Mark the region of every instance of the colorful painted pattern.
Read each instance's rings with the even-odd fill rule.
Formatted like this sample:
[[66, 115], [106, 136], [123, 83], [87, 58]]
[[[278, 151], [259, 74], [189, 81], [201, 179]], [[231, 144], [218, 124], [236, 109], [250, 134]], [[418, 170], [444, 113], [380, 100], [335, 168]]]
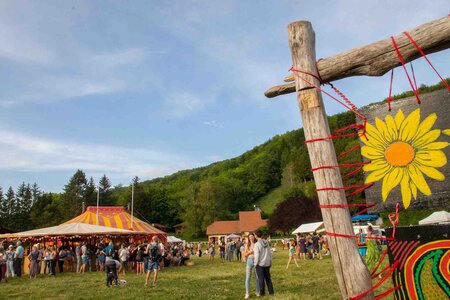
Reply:
[[98, 225], [97, 222], [97, 206], [89, 206], [84, 213], [64, 223], [65, 224], [70, 223], [74, 223], [79, 222], [89, 224], [123, 229], [146, 232], [150, 234], [154, 234], [164, 236], [166, 235], [166, 233], [135, 217], [133, 218], [133, 222], [131, 222], [131, 215], [122, 207], [99, 207], [98, 220]]
[[401, 285], [400, 289], [396, 291], [396, 299], [413, 299], [411, 300], [434, 299], [438, 300], [445, 299], [450, 299], [450, 240], [439, 240], [420, 245], [420, 241], [393, 241], [388, 244], [392, 259], [400, 262], [399, 266], [392, 275], [394, 285]]

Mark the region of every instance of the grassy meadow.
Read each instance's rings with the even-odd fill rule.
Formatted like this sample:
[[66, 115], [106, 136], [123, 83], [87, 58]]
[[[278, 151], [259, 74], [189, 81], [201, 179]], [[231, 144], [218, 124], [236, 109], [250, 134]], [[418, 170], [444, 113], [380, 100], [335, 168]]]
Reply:
[[[243, 299], [245, 292], [244, 284], [245, 274], [245, 265], [239, 262], [223, 263], [216, 259], [214, 263], [210, 264], [207, 257], [193, 257], [194, 266], [184, 267], [173, 267], [165, 269], [160, 272], [156, 287], [144, 286], [145, 276], [128, 273], [124, 276], [120, 275], [119, 278], [127, 280], [127, 285], [121, 286], [105, 287], [105, 274], [95, 272], [82, 274], [70, 273], [59, 274], [55, 277], [40, 275], [35, 280], [25, 276], [19, 278], [9, 279], [6, 284], [0, 284], [0, 299]], [[298, 269], [293, 262], [286, 271], [286, 265], [288, 257], [288, 251], [276, 251], [274, 255], [273, 266], [271, 270], [275, 293], [270, 299], [340, 299], [340, 293], [330, 257], [326, 256], [323, 260], [300, 261]], [[390, 287], [389, 279], [383, 286], [383, 290], [378, 290], [376, 295]], [[252, 280], [252, 291], [254, 291], [254, 280]], [[253, 293], [251, 299], [257, 299]]]

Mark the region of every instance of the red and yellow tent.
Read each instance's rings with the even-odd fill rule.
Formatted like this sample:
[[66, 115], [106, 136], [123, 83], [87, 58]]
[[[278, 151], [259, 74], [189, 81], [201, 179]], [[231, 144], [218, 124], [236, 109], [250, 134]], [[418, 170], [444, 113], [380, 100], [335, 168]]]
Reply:
[[144, 232], [151, 236], [156, 235], [164, 240], [167, 238], [167, 234], [134, 216], [132, 223], [131, 219], [131, 215], [125, 208], [118, 206], [98, 206], [98, 225], [97, 222], [97, 206], [88, 206], [85, 212], [78, 216], [64, 223], [64, 224], [73, 223], [83, 223], [122, 229]]

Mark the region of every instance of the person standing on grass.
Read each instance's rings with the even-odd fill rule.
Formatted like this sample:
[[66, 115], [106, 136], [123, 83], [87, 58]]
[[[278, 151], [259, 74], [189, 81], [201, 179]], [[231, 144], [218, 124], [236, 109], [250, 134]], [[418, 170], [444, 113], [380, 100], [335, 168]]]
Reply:
[[152, 242], [147, 245], [146, 253], [149, 255], [147, 272], [146, 276], [145, 285], [147, 286], [151, 271], [153, 270], [154, 272], [153, 281], [152, 286], [156, 286], [157, 275], [159, 270], [159, 260], [160, 256], [158, 243], [158, 239], [157, 235], [152, 237]]
[[268, 292], [271, 296], [274, 294], [273, 284], [271, 278], [270, 270], [272, 262], [272, 253], [265, 233], [262, 233], [259, 229], [254, 235], [261, 238], [255, 243], [254, 250], [254, 264], [259, 284], [260, 296], [265, 296], [265, 286], [267, 283]]
[[214, 242], [211, 242], [209, 246], [209, 251], [208, 249], [209, 255], [209, 262], [212, 263], [214, 262], [215, 253], [215, 249]]
[[225, 259], [225, 256], [226, 246], [223, 238], [222, 238], [219, 243], [219, 252], [220, 258], [222, 263], [224, 263]]
[[36, 278], [38, 266], [38, 263], [39, 253], [37, 245], [32, 246], [32, 250], [28, 256], [28, 258], [30, 261], [30, 267], [29, 274], [30, 278]]
[[135, 256], [136, 264], [136, 273], [137, 275], [144, 274], [144, 265], [143, 258], [144, 252], [143, 245], [139, 243], [139, 244], [136, 249], [136, 258]]
[[306, 240], [304, 235], [300, 235], [299, 238], [299, 249], [300, 247], [299, 255], [299, 259], [307, 260], [306, 259], [306, 255], [307, 249], [306, 244]]
[[17, 277], [21, 277], [22, 273], [22, 268], [24, 253], [24, 249], [21, 241], [18, 241], [17, 243], [17, 247], [15, 253], [15, 264], [14, 268], [15, 270], [14, 272]]
[[82, 247], [81, 246], [81, 251], [82, 255], [81, 256], [82, 260], [82, 264], [79, 272], [84, 274], [86, 270], [86, 267], [89, 263], [89, 252], [87, 247], [87, 243], [88, 242], [84, 241]]
[[82, 265], [81, 252], [81, 247], [80, 243], [77, 243], [77, 245], [75, 249], [76, 261], [77, 261], [76, 270], [77, 273], [80, 273], [81, 263]]
[[5, 254], [6, 254], [6, 267], [7, 265], [6, 274], [6, 278], [9, 277], [13, 277], [15, 276], [14, 267], [14, 263], [15, 253], [13, 245], [9, 245], [8, 249]]
[[318, 236], [317, 232], [314, 232], [312, 238], [311, 237], [312, 241], [313, 253], [313, 258], [316, 257], [319, 259], [323, 259], [322, 258], [320, 251], [319, 241], [320, 237]]
[[294, 259], [294, 261], [297, 267], [299, 267], [297, 262], [296, 253], [296, 246], [294, 241], [292, 239], [289, 244], [289, 259], [286, 268], [287, 270], [290, 264], [292, 259]]
[[54, 247], [55, 246], [51, 246], [50, 251], [50, 257], [49, 255], [50, 263], [50, 273], [52, 273], [48, 275], [51, 275], [56, 276], [56, 262], [57, 252]]
[[124, 245], [126, 244], [122, 244], [121, 248], [119, 252], [119, 256], [121, 264], [121, 269], [123, 273], [123, 275], [125, 275], [128, 263], [129, 256], [130, 256], [128, 248]]
[[[252, 233], [250, 233], [247, 238], [247, 242], [244, 247], [243, 256], [242, 260], [247, 263], [246, 264], [246, 272], [245, 287], [246, 291], [245, 295], [245, 299], [248, 299], [250, 296], [250, 282], [254, 267], [254, 260], [255, 258], [254, 253], [254, 249], [256, 241], [255, 235]], [[259, 296], [260, 294], [260, 288], [257, 275], [255, 270], [256, 288], [256, 295]]]

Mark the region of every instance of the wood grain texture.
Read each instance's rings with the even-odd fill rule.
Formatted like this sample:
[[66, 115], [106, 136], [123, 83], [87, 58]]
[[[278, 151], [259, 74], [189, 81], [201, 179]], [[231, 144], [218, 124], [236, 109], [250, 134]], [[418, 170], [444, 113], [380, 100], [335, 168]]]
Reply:
[[[347, 51], [337, 55], [320, 60], [317, 65], [321, 77], [325, 82], [329, 82], [340, 79], [353, 76], [380, 76], [392, 69], [401, 65], [392, 43], [391, 37], [383, 40], [364, 46]], [[421, 25], [408, 31], [412, 37], [420, 46], [425, 53], [428, 54], [444, 50], [450, 48], [450, 17], [449, 16]], [[394, 37], [405, 62], [409, 62], [421, 57], [421, 55], [407, 37], [403, 33]], [[268, 89], [265, 93], [266, 97], [270, 98], [295, 92], [295, 83], [292, 82], [287, 84], [275, 86]], [[293, 81], [293, 76], [291, 75], [283, 79], [286, 81]], [[313, 70], [317, 70], [315, 65]]]
[[[356, 296], [372, 287], [371, 277], [366, 266], [359, 253], [355, 239], [327, 236], [334, 266], [343, 299]], [[297, 91], [303, 91], [298, 93], [297, 98], [303, 122], [303, 126], [306, 140], [331, 136], [330, 131], [320, 91], [310, 87], [297, 77], [295, 83]], [[288, 30], [293, 64], [296, 69], [302, 69], [316, 75], [315, 56], [315, 36], [310, 22], [300, 21], [289, 25]], [[326, 231], [350, 235], [354, 235], [349, 211], [346, 207], [334, 209], [322, 209], [323, 220]], [[338, 165], [333, 142], [329, 140], [307, 143], [312, 168], [323, 166]], [[344, 187], [339, 169], [321, 169], [314, 172], [314, 178], [317, 188], [338, 187]], [[343, 190], [318, 191], [319, 204], [348, 204]], [[318, 85], [318, 80], [310, 75], [304, 75], [308, 81]], [[373, 293], [371, 293], [364, 299], [373, 299]]]

